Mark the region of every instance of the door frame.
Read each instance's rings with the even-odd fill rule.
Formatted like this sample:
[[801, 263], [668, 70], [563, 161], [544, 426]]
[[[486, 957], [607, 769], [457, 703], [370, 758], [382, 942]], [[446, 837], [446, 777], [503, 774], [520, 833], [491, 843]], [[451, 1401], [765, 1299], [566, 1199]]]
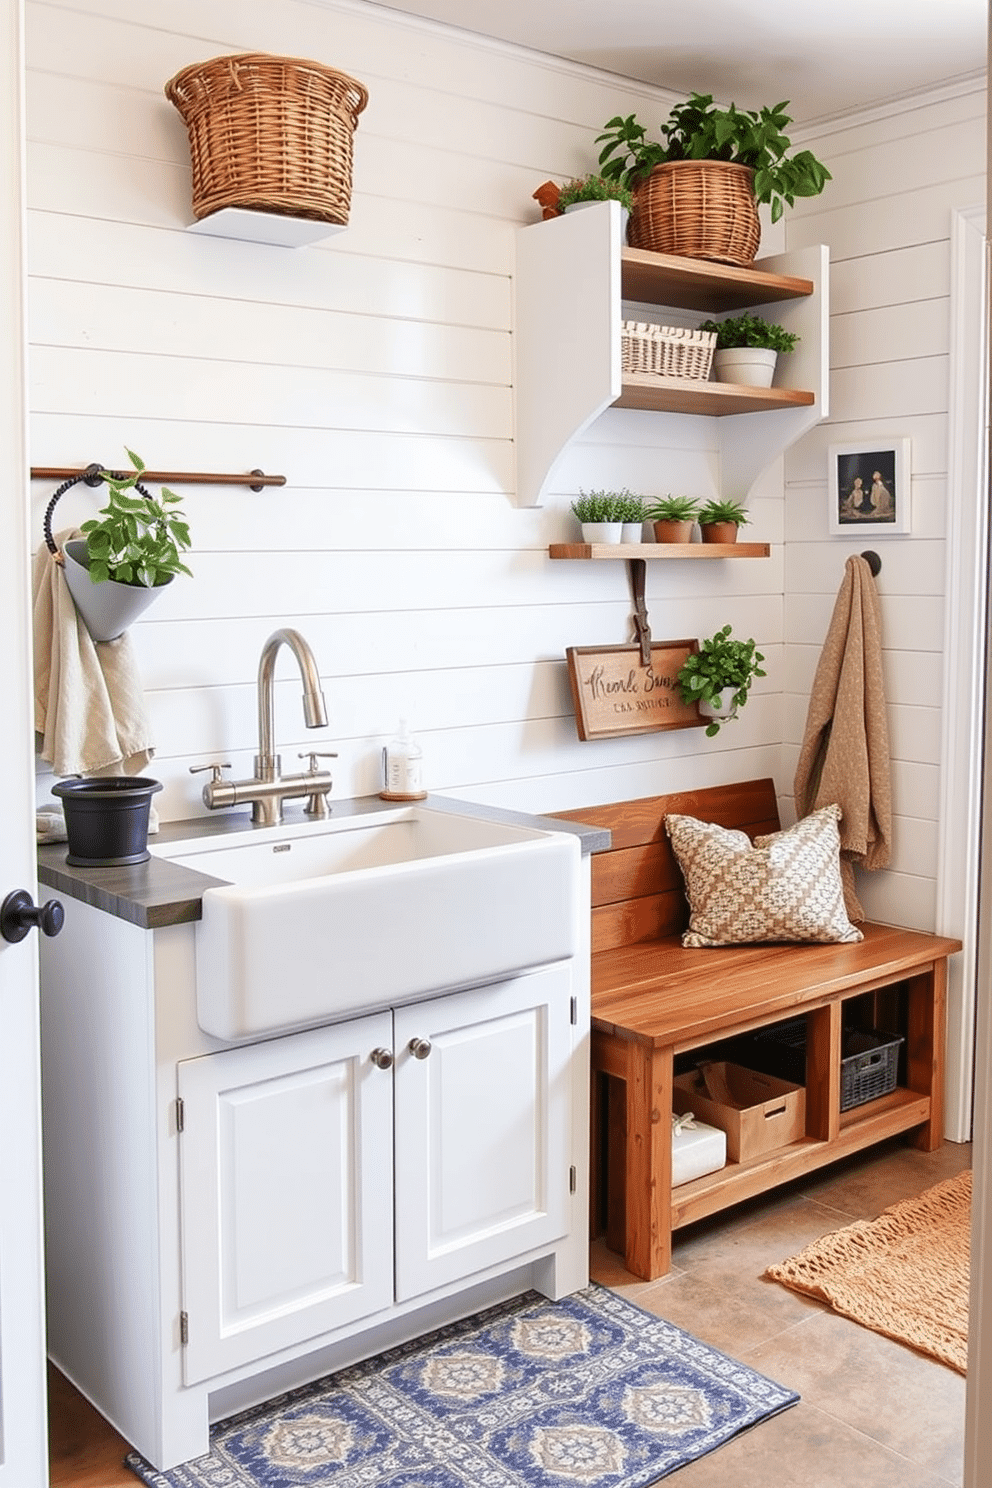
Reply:
[[952, 213], [947, 498], [948, 516], [943, 650], [946, 661], [943, 694], [936, 931], [963, 939], [963, 951], [949, 965], [945, 1133], [950, 1140], [968, 1141], [972, 1133], [978, 958], [978, 927], [984, 751], [985, 684], [989, 595], [989, 521], [987, 507], [988, 321], [986, 209], [979, 205]]
[[[31, 661], [30, 558], [28, 481], [25, 184], [25, 81], [23, 0], [0, 6], [0, 63], [3, 85], [0, 106], [0, 155], [6, 167], [0, 217], [0, 260], [3, 321], [10, 329], [0, 354], [0, 440], [5, 480], [4, 542], [0, 552], [0, 588], [3, 598], [6, 703], [11, 724], [0, 742], [0, 761], [7, 786], [3, 833], [0, 839], [0, 898], [17, 887], [36, 895]], [[48, 1483], [42, 1226], [38, 960], [37, 931], [18, 944], [0, 941], [0, 1349], [0, 1488], [43, 1488]]]

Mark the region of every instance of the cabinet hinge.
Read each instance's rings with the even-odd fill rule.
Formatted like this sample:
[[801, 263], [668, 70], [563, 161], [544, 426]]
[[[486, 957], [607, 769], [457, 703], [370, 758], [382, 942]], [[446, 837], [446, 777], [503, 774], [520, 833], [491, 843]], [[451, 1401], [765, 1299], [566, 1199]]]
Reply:
[[175, 1107], [176, 1129], [177, 1133], [183, 1132], [185, 1127], [185, 1118], [184, 1101], [182, 1097], [177, 1097], [175, 1103]]
[[186, 1311], [181, 1311], [180, 1316], [180, 1343], [184, 1346], [188, 1345], [189, 1341], [189, 1328], [188, 1315]]
[[571, 1165], [569, 1171], [569, 1193], [574, 1194], [577, 1190], [577, 1170], [575, 1165]]
[[576, 1025], [578, 1020], [577, 996], [572, 996], [570, 1000], [570, 1021], [572, 1025]]

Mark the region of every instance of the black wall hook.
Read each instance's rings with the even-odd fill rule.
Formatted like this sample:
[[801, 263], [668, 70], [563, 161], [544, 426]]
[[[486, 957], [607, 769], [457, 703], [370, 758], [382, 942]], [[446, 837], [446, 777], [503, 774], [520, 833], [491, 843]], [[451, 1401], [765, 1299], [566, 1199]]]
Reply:
[[877, 552], [870, 550], [862, 551], [861, 555], [868, 564], [873, 577], [877, 577], [881, 570], [882, 564], [881, 559]]

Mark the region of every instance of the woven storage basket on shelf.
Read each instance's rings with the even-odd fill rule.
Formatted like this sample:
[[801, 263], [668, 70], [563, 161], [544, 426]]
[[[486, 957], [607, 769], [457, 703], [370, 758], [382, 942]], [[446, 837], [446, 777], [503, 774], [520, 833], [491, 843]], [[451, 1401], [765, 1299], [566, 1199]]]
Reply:
[[709, 376], [716, 339], [716, 333], [623, 320], [621, 324], [621, 364], [623, 373], [643, 373], [676, 378], [706, 380]]
[[193, 212], [199, 220], [227, 207], [249, 208], [346, 226], [350, 207], [354, 129], [369, 97], [365, 86], [351, 77], [314, 61], [259, 53], [247, 53], [215, 58], [183, 69], [165, 85], [165, 94], [184, 118], [190, 139]]
[[760, 241], [760, 223], [752, 189], [753, 169], [738, 164], [713, 160], [685, 160], [667, 162], [655, 167], [637, 190], [628, 229], [628, 242], [631, 246], [656, 252], [727, 263], [741, 268], [752, 263]]

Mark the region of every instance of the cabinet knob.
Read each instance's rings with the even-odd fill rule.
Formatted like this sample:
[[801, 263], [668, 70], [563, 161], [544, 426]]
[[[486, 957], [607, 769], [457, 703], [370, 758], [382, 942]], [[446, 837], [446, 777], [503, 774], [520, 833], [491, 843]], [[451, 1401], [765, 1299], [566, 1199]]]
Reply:
[[408, 1048], [413, 1057], [419, 1060], [423, 1060], [427, 1058], [432, 1051], [432, 1045], [429, 1039], [425, 1038], [412, 1038], [409, 1043]]
[[383, 1047], [377, 1047], [371, 1052], [370, 1057], [373, 1064], [381, 1070], [387, 1070], [391, 1068], [394, 1061], [394, 1057], [392, 1051]]

